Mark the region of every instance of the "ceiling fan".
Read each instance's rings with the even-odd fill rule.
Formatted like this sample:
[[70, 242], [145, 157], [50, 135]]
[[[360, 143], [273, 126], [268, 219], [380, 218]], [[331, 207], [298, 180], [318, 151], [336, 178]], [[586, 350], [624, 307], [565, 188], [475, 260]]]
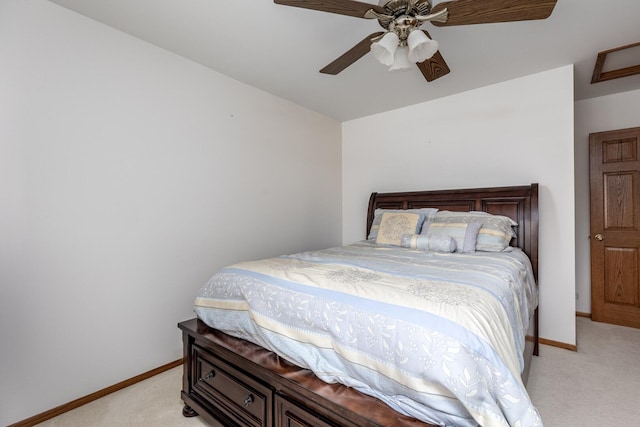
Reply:
[[557, 0], [454, 0], [441, 2], [432, 7], [432, 0], [382, 0], [376, 5], [353, 0], [273, 0], [278, 4], [368, 19], [376, 19], [384, 30], [370, 34], [341, 56], [323, 68], [319, 72], [333, 75], [338, 74], [370, 51], [382, 63], [390, 66], [390, 70], [407, 68], [416, 64], [427, 81], [431, 82], [449, 73], [450, 69], [438, 49], [438, 43], [432, 39], [427, 31], [419, 28], [426, 22], [430, 22], [437, 26], [448, 26], [546, 19], [551, 15]]

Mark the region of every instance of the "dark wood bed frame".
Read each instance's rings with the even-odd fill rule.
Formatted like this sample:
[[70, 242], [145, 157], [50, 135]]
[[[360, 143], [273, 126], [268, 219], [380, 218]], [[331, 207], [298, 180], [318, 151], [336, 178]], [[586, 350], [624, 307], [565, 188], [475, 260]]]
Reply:
[[[184, 361], [182, 398], [185, 404], [183, 411], [184, 416], [200, 415], [215, 426], [329, 427], [345, 426], [354, 427], [426, 427], [431, 425], [400, 414], [378, 400], [343, 385], [325, 383], [308, 370], [292, 365], [272, 352], [249, 342], [229, 336], [208, 326], [198, 319], [192, 319], [178, 324], [183, 333]], [[367, 219], [367, 235], [372, 224], [375, 208], [401, 209], [435, 207], [441, 210], [467, 211], [475, 210], [508, 216], [517, 221], [516, 236], [510, 245], [522, 248], [530, 257], [536, 279], [538, 270], [538, 184], [525, 186], [393, 193], [373, 193], [370, 198]], [[536, 308], [532, 321], [532, 333], [527, 338], [525, 353], [525, 369], [522, 376], [526, 385], [532, 356], [538, 354], [538, 311]]]

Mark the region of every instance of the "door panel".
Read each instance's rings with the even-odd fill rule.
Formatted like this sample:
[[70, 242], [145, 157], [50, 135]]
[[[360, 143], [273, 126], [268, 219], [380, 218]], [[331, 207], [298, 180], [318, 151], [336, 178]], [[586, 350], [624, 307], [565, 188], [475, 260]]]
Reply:
[[603, 174], [605, 211], [604, 226], [604, 231], [623, 230], [632, 231], [636, 229], [634, 214], [636, 200], [634, 200], [634, 195], [633, 190], [637, 181], [637, 172], [624, 172], [620, 173], [607, 173]]
[[638, 288], [636, 285], [638, 278], [638, 250], [631, 248], [605, 248], [605, 303], [638, 306]]
[[591, 234], [592, 316], [593, 320], [640, 328], [640, 162], [638, 158], [640, 139], [640, 128], [590, 134]]

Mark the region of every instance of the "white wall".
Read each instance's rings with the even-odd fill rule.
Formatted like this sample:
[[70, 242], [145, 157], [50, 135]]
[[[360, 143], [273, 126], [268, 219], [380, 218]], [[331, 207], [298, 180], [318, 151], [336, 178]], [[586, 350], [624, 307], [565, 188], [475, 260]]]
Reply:
[[364, 238], [367, 201], [371, 192], [401, 191], [494, 186], [521, 185], [536, 182], [540, 184], [540, 232], [539, 281], [541, 301], [541, 337], [568, 344], [575, 344], [575, 254], [574, 235], [573, 70], [571, 65], [561, 68], [413, 106], [343, 123], [343, 244]]
[[578, 312], [591, 313], [590, 244], [589, 240], [590, 228], [589, 152], [589, 134], [598, 132], [635, 127], [640, 127], [640, 90], [575, 102], [575, 136], [576, 222], [576, 290], [579, 296], [576, 304]]
[[178, 321], [192, 317], [192, 303], [199, 286], [217, 269], [230, 262], [335, 245], [341, 242], [341, 128], [338, 122], [245, 85], [43, 0], [2, 0], [0, 8], [0, 425], [10, 424], [182, 357]]

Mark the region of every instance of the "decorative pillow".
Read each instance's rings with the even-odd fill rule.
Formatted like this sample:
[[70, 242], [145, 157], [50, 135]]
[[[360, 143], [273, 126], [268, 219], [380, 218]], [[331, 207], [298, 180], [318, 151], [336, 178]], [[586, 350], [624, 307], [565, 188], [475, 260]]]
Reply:
[[479, 222], [482, 226], [479, 231], [477, 239], [476, 250], [479, 251], [500, 252], [508, 248], [511, 239], [516, 236], [513, 227], [518, 224], [509, 217], [499, 215], [495, 215], [479, 211], [462, 212], [440, 211], [435, 216], [434, 221], [440, 223], [462, 223]]
[[424, 220], [424, 215], [416, 213], [385, 212], [383, 213], [379, 229], [376, 238], [376, 243], [378, 244], [401, 245], [402, 237], [405, 234], [416, 234], [420, 229]]
[[456, 242], [452, 237], [446, 236], [432, 236], [430, 237], [425, 234], [414, 234], [412, 235], [403, 235], [402, 237], [401, 246], [406, 248], [423, 250], [435, 252], [446, 252], [451, 253], [456, 251]]
[[429, 220], [425, 218], [425, 221], [423, 222], [420, 234], [426, 235], [429, 227], [433, 222], [432, 220]]
[[376, 240], [378, 232], [382, 218], [383, 213], [387, 212], [406, 213], [414, 213], [423, 214], [426, 221], [427, 220], [432, 221], [438, 209], [434, 208], [419, 208], [417, 209], [408, 209], [404, 210], [400, 209], [376, 209], [374, 212], [374, 218], [367, 240]]
[[434, 222], [429, 225], [425, 235], [430, 239], [438, 237], [450, 237], [454, 239], [456, 243], [456, 252], [466, 253], [475, 252], [479, 231], [482, 225], [481, 223], [462, 223], [464, 222], [452, 223]]

